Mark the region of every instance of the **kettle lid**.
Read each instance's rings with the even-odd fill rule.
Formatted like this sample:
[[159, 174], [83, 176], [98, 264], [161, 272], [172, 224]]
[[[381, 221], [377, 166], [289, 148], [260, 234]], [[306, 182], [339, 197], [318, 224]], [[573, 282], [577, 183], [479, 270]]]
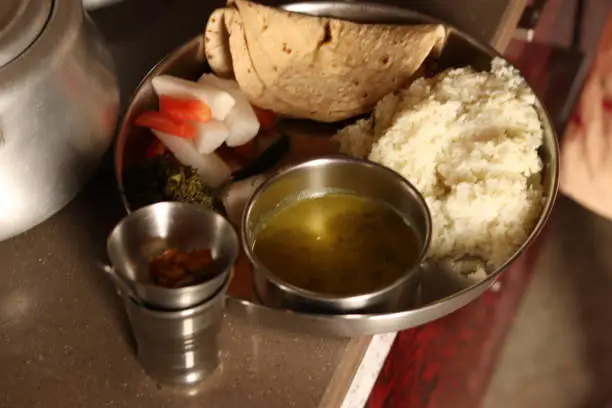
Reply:
[[53, 0], [0, 0], [0, 67], [9, 63], [20, 55], [33, 43], [43, 30], [50, 16], [52, 10]]

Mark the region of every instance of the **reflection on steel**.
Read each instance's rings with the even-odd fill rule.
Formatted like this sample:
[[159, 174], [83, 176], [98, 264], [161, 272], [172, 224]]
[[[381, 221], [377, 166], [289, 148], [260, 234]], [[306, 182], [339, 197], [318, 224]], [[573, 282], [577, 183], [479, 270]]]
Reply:
[[[38, 8], [50, 3], [48, 14], [33, 14], [32, 20], [21, 20], [28, 15], [19, 15], [10, 21], [29, 27], [40, 24], [41, 30], [34, 33], [27, 31], [27, 38], [37, 35], [36, 40], [25, 49], [11, 47], [11, 53], [19, 52], [18, 58], [9, 59], [12, 55], [0, 55], [0, 117], [4, 142], [0, 150], [0, 187], [3, 195], [0, 199], [6, 216], [0, 217], [0, 241], [10, 238], [39, 224], [57, 212], [72, 200], [94, 173], [111, 143], [118, 115], [119, 91], [112, 58], [105, 42], [91, 20], [84, 13], [79, 1], [25, 1], [20, 2]], [[4, 38], [0, 48], [7, 47]], [[6, 8], [6, 0], [0, 0]]]

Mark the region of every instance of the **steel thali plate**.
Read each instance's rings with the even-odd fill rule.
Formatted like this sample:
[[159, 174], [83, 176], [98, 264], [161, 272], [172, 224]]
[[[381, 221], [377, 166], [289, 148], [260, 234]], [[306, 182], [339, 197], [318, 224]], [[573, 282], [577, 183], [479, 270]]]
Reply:
[[[356, 336], [398, 331], [421, 325], [449, 314], [477, 298], [493, 284], [499, 275], [513, 263], [539, 235], [548, 220], [556, 196], [558, 183], [558, 146], [557, 139], [549, 114], [539, 101], [538, 109], [544, 128], [544, 144], [540, 151], [544, 165], [543, 178], [545, 203], [539, 220], [527, 240], [506, 263], [480, 281], [434, 269], [424, 271], [418, 306], [408, 305], [403, 309], [383, 314], [332, 315], [304, 313], [272, 308], [259, 304], [254, 298], [248, 268], [239, 262], [227, 303], [228, 311], [260, 324], [320, 335], [345, 336]], [[123, 189], [122, 176], [124, 165], [141, 157], [151, 136], [146, 132], [130, 125], [139, 113], [155, 106], [156, 100], [150, 81], [155, 75], [168, 74], [194, 79], [209, 69], [204, 58], [204, 36], [198, 36], [170, 54], [148, 73], [139, 86], [131, 102], [121, 125], [115, 149], [115, 166], [118, 184], [126, 210], [131, 210]], [[409, 24], [438, 22], [431, 18], [409, 10], [378, 3], [340, 2], [303, 2], [282, 6], [290, 11], [322, 16], [326, 16], [367, 23]], [[477, 41], [454, 27], [449, 27], [449, 39], [439, 62], [439, 70], [451, 67], [471, 66], [479, 70], [488, 70], [493, 58], [500, 56], [494, 49]], [[229, 217], [236, 223], [242, 205], [259, 183], [257, 179], [244, 182], [231, 191], [226, 199], [226, 206], [229, 200]], [[282, 131], [296, 137], [309, 138], [306, 144], [316, 146], [316, 138], [311, 133], [324, 134], [322, 128], [311, 130], [317, 125], [294, 121]]]

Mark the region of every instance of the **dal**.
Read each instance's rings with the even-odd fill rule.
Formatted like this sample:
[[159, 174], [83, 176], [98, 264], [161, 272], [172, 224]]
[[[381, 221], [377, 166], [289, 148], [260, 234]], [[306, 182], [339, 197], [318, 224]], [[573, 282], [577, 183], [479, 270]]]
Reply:
[[419, 240], [413, 228], [393, 209], [381, 201], [350, 194], [332, 193], [296, 201], [281, 208], [265, 221], [255, 237], [254, 254], [268, 270], [288, 283], [309, 291], [333, 295], [357, 295], [388, 286], [398, 279], [414, 266], [420, 250]]

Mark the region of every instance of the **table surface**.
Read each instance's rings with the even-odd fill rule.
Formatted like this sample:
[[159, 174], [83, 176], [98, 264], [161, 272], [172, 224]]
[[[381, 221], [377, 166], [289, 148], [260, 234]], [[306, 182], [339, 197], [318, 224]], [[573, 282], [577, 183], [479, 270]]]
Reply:
[[[0, 257], [3, 261], [4, 282], [0, 287], [0, 377], [0, 407], [80, 407], [84, 406], [185, 407], [201, 405], [201, 398], [187, 398], [183, 392], [159, 387], [144, 375], [133, 356], [132, 342], [121, 307], [110, 284], [96, 266], [96, 261], [105, 259], [104, 246], [106, 235], [123, 214], [113, 180], [110, 155], [96, 177], [72, 203], [45, 223], [22, 235], [0, 244]], [[361, 358], [365, 351], [351, 350], [351, 345], [360, 344], [367, 346], [368, 341], [316, 337], [252, 326], [249, 322], [228, 316], [222, 332], [223, 368], [201, 387], [207, 402], [215, 406], [236, 406], [247, 403], [249, 407], [315, 407], [328, 392], [331, 379], [345, 378], [345, 382], [335, 381], [335, 386], [348, 388], [352, 377], [337, 370], [355, 370], [355, 364], [347, 364], [344, 358]], [[123, 108], [142, 76], [167, 52], [201, 31], [207, 16], [220, 2], [197, 0], [127, 0], [113, 6], [95, 11], [93, 17], [108, 40], [117, 63], [121, 86]], [[503, 47], [505, 27], [516, 26], [516, 4], [525, 2], [477, 0], [432, 0], [400, 3], [450, 21], [481, 39]]]

